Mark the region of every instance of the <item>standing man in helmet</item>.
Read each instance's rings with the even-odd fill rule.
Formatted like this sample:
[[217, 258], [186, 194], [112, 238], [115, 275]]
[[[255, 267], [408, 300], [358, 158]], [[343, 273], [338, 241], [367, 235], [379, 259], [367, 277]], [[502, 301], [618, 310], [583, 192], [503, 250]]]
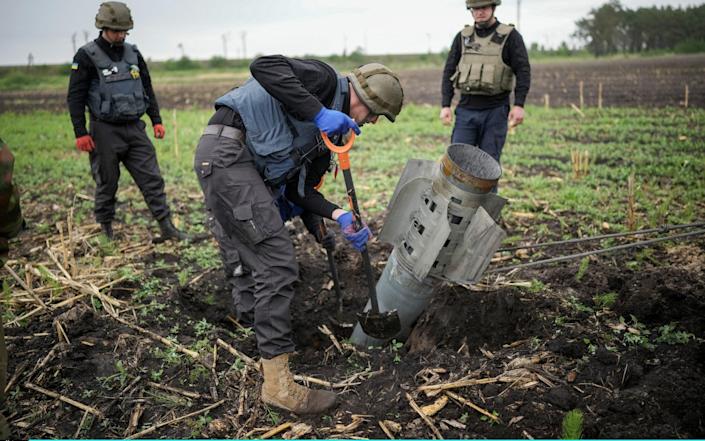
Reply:
[[[460, 100], [455, 111], [456, 120], [450, 142], [476, 145], [499, 162], [509, 125], [514, 127], [524, 121], [524, 105], [530, 86], [530, 66], [527, 51], [522, 37], [513, 25], [500, 23], [493, 13], [502, 0], [466, 0], [466, 5], [474, 19], [474, 26], [467, 25], [455, 36], [444, 68], [442, 82], [442, 106], [439, 119], [448, 126], [452, 121], [451, 104], [455, 88], [461, 93]], [[514, 90], [514, 105], [510, 108], [509, 94]]]
[[216, 112], [211, 118], [197, 147], [194, 166], [207, 206], [230, 240], [220, 247], [235, 247], [242, 267], [252, 275], [254, 304], [253, 325], [262, 362], [263, 383], [261, 396], [265, 403], [300, 414], [322, 413], [335, 405], [335, 393], [311, 389], [295, 383], [289, 367], [289, 354], [294, 352], [290, 315], [290, 305], [298, 272], [293, 246], [275, 201], [282, 192], [287, 200], [306, 211], [338, 222], [345, 238], [357, 249], [364, 249], [370, 233], [366, 227], [355, 232], [352, 214], [325, 199], [315, 188], [323, 174], [330, 168], [331, 154], [321, 141], [320, 133], [325, 132], [336, 142], [351, 130], [359, 134], [361, 125], [376, 122], [381, 114], [393, 122], [402, 108], [403, 92], [397, 76], [382, 64], [372, 63], [357, 68], [348, 76], [342, 76], [322, 61], [293, 59], [282, 56], [267, 56], [256, 59], [250, 67], [253, 78], [215, 101]]
[[[95, 26], [101, 30], [99, 36], [79, 49], [73, 59], [67, 101], [76, 139], [77, 150], [89, 153], [92, 174], [96, 184], [94, 215], [107, 237], [113, 239], [112, 223], [115, 213], [116, 195], [122, 162], [139, 187], [152, 214], [159, 223], [162, 239], [184, 240], [188, 237], [173, 225], [164, 190], [164, 181], [161, 175], [154, 147], [145, 132], [145, 124], [140, 118], [146, 112], [152, 122], [155, 138], [161, 139], [166, 135], [146, 63], [136, 46], [124, 42], [129, 30], [133, 28], [133, 22], [129, 8], [124, 3], [111, 1], [100, 4], [96, 19]], [[85, 111], [86, 105], [90, 113], [90, 131], [86, 130]]]

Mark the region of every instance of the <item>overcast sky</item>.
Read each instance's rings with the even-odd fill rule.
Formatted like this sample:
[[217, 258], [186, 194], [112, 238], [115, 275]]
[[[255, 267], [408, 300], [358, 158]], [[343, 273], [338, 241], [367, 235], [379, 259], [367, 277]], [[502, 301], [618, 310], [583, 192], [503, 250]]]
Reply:
[[[348, 54], [359, 46], [368, 54], [436, 52], [449, 47], [452, 39], [462, 26], [472, 20], [463, 0], [132, 0], [126, 2], [131, 9], [135, 25], [127, 40], [136, 43], [146, 58], [156, 60], [179, 58], [183, 53], [196, 60], [224, 54], [223, 36], [227, 42], [227, 58], [240, 58], [245, 46], [245, 56], [279, 53], [291, 56], [341, 54], [346, 47]], [[2, 23], [0, 27], [0, 65], [25, 64], [31, 52], [35, 64], [70, 62], [73, 56], [72, 33], [78, 47], [98, 35], [93, 22], [101, 0], [0, 0]], [[572, 45], [571, 33], [575, 30], [574, 22], [607, 0], [521, 0], [521, 16], [517, 17], [517, 0], [503, 0], [496, 13], [500, 21], [518, 24], [528, 46], [533, 42], [554, 47], [565, 41]], [[663, 5], [684, 6], [702, 4], [704, 0], [623, 0], [621, 4], [631, 9], [643, 6]]]

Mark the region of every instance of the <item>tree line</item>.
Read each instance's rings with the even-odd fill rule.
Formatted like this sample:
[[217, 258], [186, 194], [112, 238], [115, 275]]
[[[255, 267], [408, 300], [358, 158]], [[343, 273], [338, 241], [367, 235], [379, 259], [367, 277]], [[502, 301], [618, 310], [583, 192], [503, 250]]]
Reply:
[[588, 16], [576, 22], [577, 29], [573, 36], [585, 42], [585, 49], [597, 56], [619, 53], [634, 53], [646, 51], [672, 51], [682, 53], [705, 51], [705, 5], [682, 7], [663, 6], [641, 7], [637, 9], [628, 9], [622, 6], [619, 0], [610, 0], [609, 2], [591, 10]]

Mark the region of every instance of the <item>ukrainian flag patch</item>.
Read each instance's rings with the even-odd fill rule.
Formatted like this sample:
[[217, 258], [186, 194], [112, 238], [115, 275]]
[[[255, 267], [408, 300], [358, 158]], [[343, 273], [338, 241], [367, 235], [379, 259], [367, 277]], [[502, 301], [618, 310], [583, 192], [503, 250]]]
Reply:
[[77, 64], [79, 63], [74, 62], [73, 64], [72, 62], [71, 69], [74, 70], [78, 70], [79, 65]]

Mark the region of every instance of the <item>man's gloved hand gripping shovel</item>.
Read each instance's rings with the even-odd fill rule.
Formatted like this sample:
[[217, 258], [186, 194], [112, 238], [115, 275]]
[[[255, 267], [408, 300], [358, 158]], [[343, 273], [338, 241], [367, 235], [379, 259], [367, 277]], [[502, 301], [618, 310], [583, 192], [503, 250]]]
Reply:
[[[380, 312], [377, 298], [376, 287], [368, 252], [366, 246], [361, 252], [368, 285], [371, 309], [365, 312], [357, 313], [357, 317], [364, 332], [369, 336], [381, 339], [392, 338], [401, 331], [401, 325], [398, 313], [396, 309], [390, 311]], [[349, 141], [344, 146], [337, 146], [331, 142], [325, 132], [321, 132], [322, 138], [327, 148], [338, 155], [340, 168], [342, 169], [350, 207], [354, 220], [355, 230], [362, 228], [362, 223], [353, 183], [348, 152], [352, 147], [355, 137], [355, 133], [351, 131]]]

